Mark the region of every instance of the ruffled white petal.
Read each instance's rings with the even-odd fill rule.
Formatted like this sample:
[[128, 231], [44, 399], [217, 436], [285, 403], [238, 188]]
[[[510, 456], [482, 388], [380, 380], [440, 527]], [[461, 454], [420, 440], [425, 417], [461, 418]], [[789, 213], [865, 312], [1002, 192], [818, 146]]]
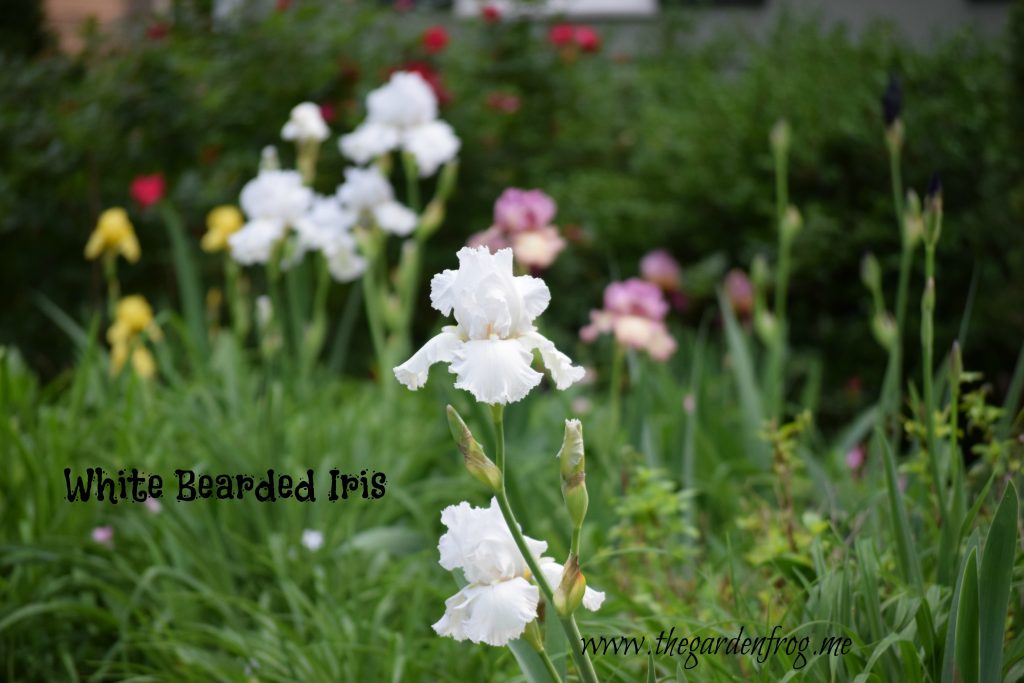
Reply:
[[430, 293], [430, 297], [432, 306], [446, 316], [450, 315], [455, 304], [457, 292], [455, 288], [459, 274], [458, 271], [449, 269], [434, 275], [431, 280]]
[[385, 231], [400, 236], [408, 236], [415, 228], [418, 221], [417, 214], [397, 201], [391, 201], [377, 205], [372, 210], [375, 222]]
[[558, 390], [564, 390], [584, 377], [585, 371], [583, 367], [573, 365], [570, 358], [556, 348], [552, 342], [535, 330], [521, 335], [520, 340], [527, 350], [537, 349], [540, 353], [542, 361], [551, 374]]
[[403, 136], [402, 147], [414, 156], [420, 176], [425, 177], [434, 175], [442, 164], [454, 159], [460, 148], [461, 143], [451, 126], [443, 121], [435, 120], [408, 129]]
[[343, 155], [359, 164], [365, 164], [378, 157], [396, 148], [400, 141], [399, 131], [390, 125], [367, 121], [356, 128], [353, 132], [340, 137], [339, 146]]
[[582, 601], [582, 606], [589, 611], [597, 611], [602, 605], [605, 599], [605, 592], [599, 591], [586, 587]]
[[537, 618], [537, 609], [539, 598], [539, 589], [522, 577], [517, 577], [510, 580], [487, 585], [469, 587], [468, 603], [464, 610], [463, 630], [469, 640], [476, 643], [484, 643], [494, 646], [503, 646], [521, 636], [527, 624]]
[[265, 219], [257, 219], [246, 223], [241, 229], [229, 236], [228, 241], [232, 258], [241, 265], [250, 265], [258, 263], [266, 263], [269, 259], [275, 245], [285, 235], [286, 225], [280, 221]]
[[[475, 508], [465, 502], [446, 508], [442, 511], [441, 520], [449, 530], [440, 538], [438, 545], [441, 566], [449, 570], [462, 569], [467, 580], [476, 583], [489, 583], [527, 574], [528, 566], [517, 546], [502, 515], [496, 499], [492, 498], [489, 508]], [[548, 547], [546, 542], [524, 537], [528, 548], [535, 557], [541, 557]]]
[[516, 276], [515, 281], [516, 287], [522, 298], [526, 315], [531, 323], [548, 307], [551, 297], [550, 291], [545, 282], [539, 278], [528, 276]]
[[489, 404], [506, 404], [521, 400], [540, 382], [542, 375], [531, 368], [532, 355], [519, 340], [515, 339], [469, 340], [454, 350], [454, 358], [449, 367], [457, 376], [455, 387], [471, 392], [478, 401]]
[[411, 390], [416, 390], [426, 383], [430, 367], [434, 364], [440, 362], [452, 362], [454, 354], [464, 343], [453, 326], [444, 327], [442, 332], [431, 339], [418, 351], [404, 363], [393, 370], [397, 380]]

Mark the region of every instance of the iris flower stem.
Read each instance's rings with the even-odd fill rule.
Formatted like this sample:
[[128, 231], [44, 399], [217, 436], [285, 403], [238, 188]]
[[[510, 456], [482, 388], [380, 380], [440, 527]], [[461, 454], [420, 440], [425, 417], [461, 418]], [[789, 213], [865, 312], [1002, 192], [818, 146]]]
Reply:
[[[900, 234], [902, 246], [896, 304], [896, 338], [890, 351], [890, 357], [883, 383], [882, 410], [881, 419], [885, 422], [894, 411], [898, 411], [902, 370], [903, 343], [910, 275], [914, 249], [913, 244], [906, 233], [901, 166], [901, 156], [898, 148], [887, 145], [889, 150], [890, 172], [894, 209]], [[899, 430], [899, 420], [894, 420], [894, 429]]]
[[621, 417], [621, 402], [623, 371], [625, 360], [625, 350], [623, 346], [614, 341], [614, 347], [611, 376], [611, 381], [609, 401], [611, 415], [608, 426], [609, 434], [607, 441], [608, 447], [607, 458], [610, 463], [617, 449]]
[[233, 334], [239, 343], [243, 343], [247, 334], [248, 322], [248, 316], [245, 310], [239, 286], [240, 273], [238, 264], [232, 259], [229, 252], [225, 251], [224, 265], [225, 279], [225, 285], [231, 316], [231, 323]]
[[776, 206], [776, 226], [779, 236], [774, 305], [774, 314], [777, 326], [777, 332], [770, 351], [771, 393], [769, 397], [772, 415], [781, 419], [783, 411], [785, 357], [788, 343], [788, 330], [786, 309], [790, 262], [791, 237], [785, 229], [786, 213], [788, 205], [788, 160], [786, 152], [782, 151], [775, 154]]
[[362, 289], [371, 338], [378, 363], [379, 376], [378, 381], [385, 386], [391, 384], [385, 380], [385, 373], [388, 368], [386, 341], [381, 312], [381, 308], [385, 303], [378, 288], [378, 272], [383, 254], [383, 240], [378, 228], [370, 235], [368, 240], [371, 244], [371, 252], [368, 259], [367, 271], [364, 276]]
[[[923, 305], [922, 318], [923, 388], [923, 395], [928, 456], [930, 469], [941, 519], [945, 522], [947, 517], [942, 480], [938, 460], [938, 447], [935, 422], [935, 401], [932, 375], [933, 371], [934, 313], [933, 307]], [[934, 281], [934, 259], [935, 249], [934, 244], [926, 245], [926, 269], [925, 278], [926, 286]]]
[[116, 305], [120, 297], [120, 287], [117, 273], [116, 254], [108, 252], [103, 255], [103, 264], [104, 274], [107, 290], [107, 300], [108, 316], [112, 322], [116, 316]]
[[[554, 608], [554, 593], [527, 544], [520, 527], [511, 509], [506, 491], [504, 422], [503, 418], [504, 406], [499, 403], [491, 406], [496, 438], [496, 464], [501, 474], [501, 483], [497, 496], [500, 510], [516, 544], [540, 589], [552, 612], [557, 612]], [[597, 683], [598, 681], [593, 665], [582, 646], [582, 636], [572, 614], [563, 617], [559, 614], [559, 620], [568, 639], [573, 657], [581, 679], [587, 683]]]

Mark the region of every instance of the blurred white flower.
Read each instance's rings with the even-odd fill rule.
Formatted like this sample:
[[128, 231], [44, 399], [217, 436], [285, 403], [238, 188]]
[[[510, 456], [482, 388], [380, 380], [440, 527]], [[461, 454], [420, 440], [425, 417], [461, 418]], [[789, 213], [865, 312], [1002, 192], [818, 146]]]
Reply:
[[415, 228], [418, 222], [418, 216], [395, 199], [392, 185], [377, 167], [363, 168], [349, 168], [345, 170], [345, 182], [337, 189], [337, 197], [342, 206], [357, 214], [369, 215], [379, 227], [387, 232], [401, 236], [409, 235]]
[[427, 177], [436, 173], [439, 167], [454, 158], [458, 152], [461, 144], [459, 139], [450, 125], [442, 121], [434, 121], [409, 129], [403, 137], [403, 148], [415, 157], [420, 176]]
[[399, 142], [399, 133], [397, 129], [388, 125], [369, 122], [365, 122], [356, 128], [352, 133], [340, 137], [340, 148], [343, 155], [359, 164], [365, 164], [397, 147]]
[[437, 118], [438, 106], [436, 95], [419, 73], [398, 71], [392, 74], [388, 82], [382, 86], [370, 92], [367, 97], [367, 119], [372, 122], [385, 124], [399, 128], [407, 128], [430, 122]]
[[438, 104], [435, 93], [421, 75], [413, 72], [395, 72], [387, 83], [367, 95], [367, 119], [351, 133], [340, 137], [340, 149], [344, 155], [359, 164], [364, 164], [394, 149], [401, 148], [414, 155], [421, 177], [433, 175], [441, 165], [453, 159], [459, 150], [460, 141], [447, 123], [437, 120]]
[[286, 224], [282, 222], [268, 219], [256, 219], [248, 222], [238, 231], [228, 237], [231, 256], [238, 263], [244, 265], [260, 264], [267, 263], [277, 242], [284, 237], [286, 230]]
[[[502, 515], [496, 499], [492, 498], [489, 508], [475, 508], [465, 501], [442, 511], [441, 520], [449, 530], [439, 539], [440, 565], [449, 570], [461, 569], [468, 584], [445, 602], [445, 614], [432, 626], [439, 635], [495, 646], [502, 646], [521, 636], [527, 624], [536, 619], [540, 593], [538, 587], [531, 582], [528, 565], [520, 552]], [[546, 542], [524, 537], [531, 554], [536, 557], [549, 584], [558, 585], [563, 567], [550, 558], [541, 556], [547, 548]], [[584, 599], [584, 607], [597, 610], [605, 596], [592, 590]]]
[[263, 331], [269, 324], [273, 317], [273, 306], [272, 301], [268, 295], [261, 295], [256, 298], [255, 303], [256, 319], [258, 327]]
[[284, 170], [263, 170], [243, 187], [240, 198], [240, 205], [247, 218], [251, 220], [260, 219], [275, 220], [290, 225], [304, 215], [313, 199], [313, 191], [304, 185], [301, 174], [296, 171]]
[[550, 299], [548, 287], [540, 278], [513, 275], [513, 255], [511, 249], [501, 249], [494, 255], [485, 247], [464, 247], [458, 252], [459, 268], [435, 275], [431, 282], [431, 300], [433, 307], [445, 315], [454, 315], [457, 325], [446, 327], [403, 364], [394, 369], [396, 378], [409, 389], [416, 390], [426, 382], [430, 366], [439, 362], [449, 363], [449, 371], [457, 375], [455, 386], [471, 392], [477, 400], [490, 404], [504, 404], [521, 400], [539, 383], [543, 375], [532, 368], [533, 350], [537, 348], [558, 389], [564, 389], [584, 377], [583, 367], [573, 366], [570, 358], [556, 349], [553, 343], [538, 332], [533, 322], [548, 306]]
[[314, 552], [320, 549], [324, 542], [324, 536], [321, 531], [310, 529], [303, 530], [301, 542], [303, 546], [310, 551]]
[[323, 117], [319, 106], [311, 102], [304, 102], [292, 108], [289, 119], [283, 126], [281, 135], [284, 140], [293, 141], [308, 141], [323, 142], [330, 135], [330, 131]]

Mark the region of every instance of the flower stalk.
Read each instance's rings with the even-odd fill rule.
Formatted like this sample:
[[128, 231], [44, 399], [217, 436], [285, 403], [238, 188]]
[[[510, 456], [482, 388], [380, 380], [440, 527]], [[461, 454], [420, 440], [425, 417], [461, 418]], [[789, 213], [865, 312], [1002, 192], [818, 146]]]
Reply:
[[[535, 558], [526, 543], [519, 525], [509, 503], [505, 483], [505, 467], [504, 406], [500, 404], [492, 404], [491, 409], [496, 441], [495, 461], [498, 469], [502, 476], [502, 483], [497, 495], [499, 507], [519, 550], [522, 554], [548, 604], [555, 607], [555, 594]], [[588, 655], [582, 648], [582, 636], [572, 614], [564, 616], [559, 614], [559, 620], [569, 641], [571, 651], [581, 679], [589, 683], [597, 683], [598, 679]]]

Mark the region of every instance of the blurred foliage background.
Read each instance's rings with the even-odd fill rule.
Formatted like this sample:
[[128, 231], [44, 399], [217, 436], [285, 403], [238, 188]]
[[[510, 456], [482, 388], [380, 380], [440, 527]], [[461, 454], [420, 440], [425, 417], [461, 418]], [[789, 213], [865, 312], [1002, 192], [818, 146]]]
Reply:
[[[888, 284], [894, 280], [900, 240], [892, 213], [879, 97], [891, 72], [901, 76], [905, 93], [904, 181], [921, 192], [935, 170], [944, 178], [946, 221], [938, 253], [939, 349], [949, 346], [970, 307], [966, 350], [1000, 391], [1006, 383], [1024, 328], [1024, 244], [1020, 238], [1024, 207], [1024, 15], [1018, 2], [1006, 38], [993, 41], [965, 32], [919, 51], [881, 24], [856, 37], [822, 28], [816, 18], [788, 13], [763, 40], [732, 32], [698, 43], [685, 13], [670, 13], [627, 37], [615, 24], [600, 25], [603, 47], [597, 53], [560, 49], [549, 43], [546, 22], [466, 20], [451, 24], [448, 49], [431, 55], [420, 42], [420, 30], [438, 17], [414, 12], [398, 23], [393, 9], [296, 2], [281, 11], [214, 22], [205, 3], [179, 2], [170, 15], [142, 19], [114, 38], [91, 35], [80, 55], [54, 53], [42, 30], [23, 30], [24, 41], [3, 41], [0, 75], [0, 344], [15, 344], [43, 376], [54, 376], [70, 363], [71, 348], [38, 309], [39, 292], [76, 317], [103, 300], [102, 273], [82, 258], [82, 248], [100, 210], [111, 205], [128, 205], [147, 256], [142, 264], [122, 271], [126, 291], [142, 291], [158, 304], [177, 305], [166, 237], [154, 218], [130, 207], [128, 184], [138, 174], [161, 172], [197, 240], [210, 207], [235, 200], [242, 185], [255, 173], [262, 146], [279, 143], [280, 127], [294, 103], [309, 99], [327, 106], [335, 133], [347, 132], [363, 117], [362, 97], [396, 68], [413, 66], [431, 74], [443, 92], [444, 115], [463, 138], [461, 181], [441, 234], [432, 241], [425, 272], [451, 265], [453, 251], [473, 232], [487, 227], [492, 203], [505, 186], [541, 187], [560, 202], [557, 220], [575, 244], [544, 277], [558, 294], [548, 318], [554, 337], [569, 341], [611, 277], [632, 275], [639, 255], [661, 245], [690, 265], [685, 322], [695, 322], [713, 305], [713, 287], [725, 267], [746, 267], [758, 251], [772, 252], [772, 162], [766, 137], [774, 121], [785, 116], [794, 128], [791, 199], [804, 211], [806, 226], [794, 247], [791, 324], [796, 348], [823, 349], [826, 391], [835, 391], [852, 377], [879, 382], [885, 354], [870, 338], [869, 302], [858, 275], [860, 259], [869, 249], [881, 257]], [[332, 192], [345, 165], [333, 139], [324, 147], [317, 189]], [[203, 262], [211, 286], [219, 281], [219, 260]], [[912, 304], [909, 330], [917, 329], [917, 306]]]

